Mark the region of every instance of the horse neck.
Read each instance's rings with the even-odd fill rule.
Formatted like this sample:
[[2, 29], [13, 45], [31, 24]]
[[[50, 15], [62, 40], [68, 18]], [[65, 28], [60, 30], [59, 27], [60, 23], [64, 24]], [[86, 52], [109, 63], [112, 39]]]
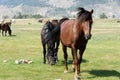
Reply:
[[82, 22], [80, 22], [80, 21], [76, 19], [75, 21], [75, 25], [76, 29], [80, 32], [83, 30], [82, 26]]
[[81, 22], [77, 20], [75, 20], [75, 23], [73, 29], [73, 33], [75, 36], [77, 38], [83, 35], [83, 33], [82, 22]]
[[47, 22], [45, 25], [45, 29], [46, 28], [50, 30], [52, 30], [54, 27], [51, 22]]

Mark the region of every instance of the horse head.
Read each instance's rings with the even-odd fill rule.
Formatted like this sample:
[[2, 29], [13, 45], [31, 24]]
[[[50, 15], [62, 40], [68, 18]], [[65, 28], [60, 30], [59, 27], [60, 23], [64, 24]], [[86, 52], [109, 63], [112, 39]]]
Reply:
[[47, 56], [48, 62], [50, 65], [54, 65], [55, 64], [57, 59], [55, 55], [56, 53], [57, 52], [53, 49], [49, 49], [48, 52]]
[[93, 21], [92, 17], [93, 11], [94, 10], [88, 11], [83, 8], [78, 8], [78, 12], [77, 17], [78, 21], [80, 21], [82, 26], [82, 29], [84, 33], [85, 39], [87, 40], [91, 39], [91, 35], [92, 37], [91, 32], [91, 30]]

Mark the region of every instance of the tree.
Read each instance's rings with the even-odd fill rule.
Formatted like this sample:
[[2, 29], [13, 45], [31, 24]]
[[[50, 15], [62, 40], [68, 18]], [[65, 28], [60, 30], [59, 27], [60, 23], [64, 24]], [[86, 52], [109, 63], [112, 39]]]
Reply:
[[39, 18], [42, 18], [42, 16], [38, 14], [34, 15], [32, 15], [32, 18], [37, 18], [35, 19]]
[[5, 15], [7, 16], [3, 16], [2, 18], [5, 19], [9, 18], [9, 16]]
[[22, 16], [21, 12], [18, 12], [18, 18], [20, 18], [21, 20]]
[[43, 17], [39, 14], [32, 15], [30, 14], [21, 14], [19, 11], [18, 15], [14, 15], [13, 18], [16, 19], [22, 19], [33, 18], [38, 19], [36, 18], [41, 18]]
[[100, 14], [100, 18], [103, 19], [108, 18], [105, 13], [101, 13], [103, 14]]

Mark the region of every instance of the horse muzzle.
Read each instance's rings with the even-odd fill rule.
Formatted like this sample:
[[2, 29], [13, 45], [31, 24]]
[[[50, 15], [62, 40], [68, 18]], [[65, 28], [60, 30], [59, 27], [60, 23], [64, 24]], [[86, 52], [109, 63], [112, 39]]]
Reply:
[[85, 35], [85, 39], [88, 40], [90, 40], [92, 36], [90, 33], [89, 35]]
[[55, 65], [56, 61], [55, 63], [55, 59], [54, 55], [53, 50], [49, 50], [47, 55], [48, 63], [51, 65]]
[[48, 63], [51, 65], [55, 65], [56, 61], [55, 63], [55, 58], [52, 56], [48, 56]]

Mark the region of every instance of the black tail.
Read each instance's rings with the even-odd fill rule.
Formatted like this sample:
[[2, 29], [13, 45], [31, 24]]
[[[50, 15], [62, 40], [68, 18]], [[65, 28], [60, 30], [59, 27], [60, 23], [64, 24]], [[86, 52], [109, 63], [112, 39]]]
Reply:
[[64, 18], [60, 19], [60, 20], [58, 24], [52, 31], [52, 35], [53, 37], [60, 34], [60, 27], [63, 22], [67, 20], [69, 20], [69, 18]]

